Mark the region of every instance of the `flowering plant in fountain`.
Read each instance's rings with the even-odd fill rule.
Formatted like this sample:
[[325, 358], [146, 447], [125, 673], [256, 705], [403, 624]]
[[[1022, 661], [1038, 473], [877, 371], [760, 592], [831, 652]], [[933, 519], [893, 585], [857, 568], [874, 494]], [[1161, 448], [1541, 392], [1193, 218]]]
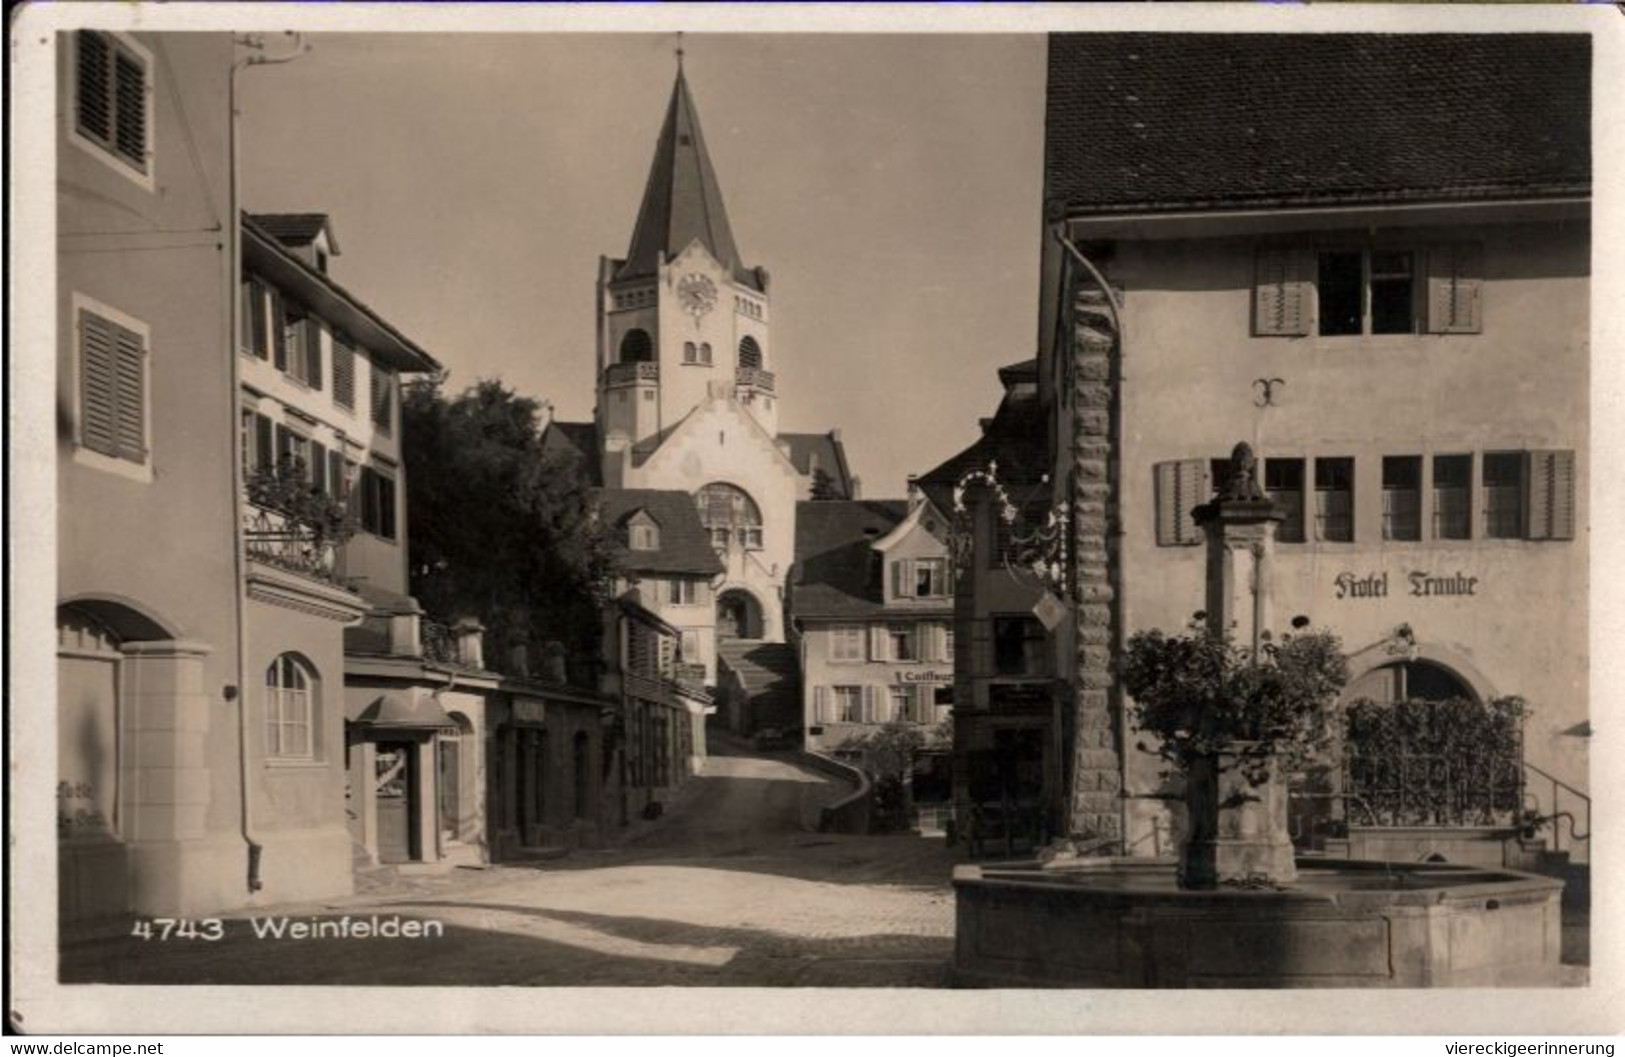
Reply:
[[1329, 630], [1310, 629], [1307, 617], [1295, 618], [1292, 632], [1271, 637], [1267, 631], [1257, 652], [1205, 627], [1203, 614], [1197, 613], [1184, 634], [1170, 635], [1158, 630], [1135, 633], [1128, 641], [1121, 673], [1123, 686], [1134, 700], [1132, 714], [1136, 728], [1155, 739], [1153, 745], [1139, 744], [1141, 750], [1157, 753], [1183, 772], [1193, 758], [1231, 754], [1256, 762], [1271, 756], [1289, 771], [1298, 769], [1327, 749], [1337, 730], [1329, 711], [1348, 680], [1348, 669], [1339, 638]]

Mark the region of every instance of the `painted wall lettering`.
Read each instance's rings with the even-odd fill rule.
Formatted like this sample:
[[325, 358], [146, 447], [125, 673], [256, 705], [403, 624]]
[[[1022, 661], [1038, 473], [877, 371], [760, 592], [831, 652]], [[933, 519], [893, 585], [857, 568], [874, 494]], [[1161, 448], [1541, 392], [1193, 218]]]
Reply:
[[[1476, 596], [1480, 578], [1459, 572], [1438, 574], [1423, 570], [1415, 570], [1405, 574], [1409, 597], [1455, 597]], [[1345, 571], [1338, 574], [1333, 581], [1335, 599], [1389, 598], [1389, 578], [1387, 572], [1361, 574]]]

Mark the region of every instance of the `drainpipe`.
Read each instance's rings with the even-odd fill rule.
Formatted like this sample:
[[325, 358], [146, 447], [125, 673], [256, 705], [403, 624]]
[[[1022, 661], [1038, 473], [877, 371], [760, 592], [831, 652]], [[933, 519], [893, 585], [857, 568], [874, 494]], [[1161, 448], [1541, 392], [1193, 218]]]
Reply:
[[[262, 862], [264, 846], [255, 827], [254, 813], [255, 771], [251, 762], [251, 736], [249, 731], [247, 597], [247, 549], [241, 509], [246, 491], [245, 476], [238, 445], [232, 444], [232, 521], [234, 568], [236, 577], [235, 608], [237, 639], [237, 702], [240, 780], [240, 831], [248, 850], [246, 882], [249, 893], [263, 889]], [[230, 364], [230, 394], [227, 402], [228, 436], [234, 436], [240, 427], [238, 403], [241, 391], [240, 352], [243, 323], [241, 309], [242, 255], [243, 243], [240, 212], [237, 74], [250, 66], [288, 63], [304, 51], [303, 47], [284, 57], [272, 58], [261, 55], [264, 43], [255, 37], [232, 38], [233, 49], [240, 43], [256, 53], [232, 62], [228, 77], [228, 211], [226, 226], [230, 284], [227, 295], [230, 308], [227, 352]]]
[[[1126, 348], [1126, 334], [1113, 291], [1104, 274], [1067, 236], [1065, 220], [1056, 223], [1052, 230], [1071, 260], [1087, 272], [1103, 295], [1115, 334], [1116, 353], [1117, 411], [1110, 423], [1110, 478], [1121, 490], [1123, 477], [1123, 421], [1126, 411], [1126, 377], [1121, 367]], [[1121, 658], [1129, 612], [1127, 581], [1122, 559], [1123, 519], [1119, 490], [1116, 514], [1108, 525], [1108, 580], [1112, 587], [1117, 618], [1112, 622], [1112, 658]], [[1072, 346], [1076, 340], [1074, 297], [1071, 292], [1070, 269], [1063, 269], [1060, 293], [1062, 300], [1059, 316], [1068, 353], [1066, 383], [1069, 393], [1074, 388]], [[1121, 685], [1114, 677], [1111, 692], [1115, 707], [1120, 771], [1127, 786], [1127, 747], [1131, 745]], [[1128, 846], [1128, 799], [1126, 787], [1119, 795], [1121, 844], [1126, 855]]]

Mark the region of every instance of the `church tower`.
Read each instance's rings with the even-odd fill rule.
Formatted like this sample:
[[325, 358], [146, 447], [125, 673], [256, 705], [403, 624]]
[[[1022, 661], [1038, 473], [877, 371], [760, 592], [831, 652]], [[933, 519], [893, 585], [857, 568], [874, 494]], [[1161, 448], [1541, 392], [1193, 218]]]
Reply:
[[603, 484], [610, 489], [681, 492], [693, 498], [709, 541], [726, 569], [714, 585], [716, 639], [783, 642], [784, 581], [794, 557], [795, 503], [809, 494], [811, 470], [797, 468], [808, 438], [780, 435], [767, 272], [746, 264], [738, 249], [680, 57], [679, 64], [626, 257], [600, 259], [597, 290], [597, 404], [594, 431]]
[[598, 427], [609, 457], [615, 454], [610, 441], [642, 450], [716, 392], [737, 400], [770, 437], [777, 437], [777, 391], [773, 370], [768, 275], [764, 269], [746, 266], [737, 247], [686, 78], [679, 67], [626, 258], [601, 258], [598, 286]]

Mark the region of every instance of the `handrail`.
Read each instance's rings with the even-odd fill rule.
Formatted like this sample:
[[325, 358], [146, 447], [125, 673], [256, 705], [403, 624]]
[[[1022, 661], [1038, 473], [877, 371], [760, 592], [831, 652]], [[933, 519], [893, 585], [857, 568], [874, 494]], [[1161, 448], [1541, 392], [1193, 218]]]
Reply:
[[1526, 760], [1523, 763], [1524, 768], [1549, 781], [1555, 785], [1585, 801], [1588, 806], [1592, 802], [1588, 794], [1569, 783], [1534, 764]]
[[[1592, 800], [1589, 795], [1566, 781], [1525, 759], [1522, 766], [1528, 771], [1550, 783], [1552, 788], [1552, 798], [1549, 812], [1543, 815], [1539, 813], [1538, 808], [1533, 811], [1537, 821], [1549, 821], [1552, 825], [1549, 846], [1550, 850], [1555, 853], [1563, 851], [1559, 821], [1567, 819], [1570, 844], [1590, 841], [1592, 828], [1591, 813]], [[1561, 794], [1565, 792], [1580, 800], [1583, 806], [1585, 821], [1585, 832], [1580, 832], [1578, 820], [1573, 812], [1558, 810]]]

